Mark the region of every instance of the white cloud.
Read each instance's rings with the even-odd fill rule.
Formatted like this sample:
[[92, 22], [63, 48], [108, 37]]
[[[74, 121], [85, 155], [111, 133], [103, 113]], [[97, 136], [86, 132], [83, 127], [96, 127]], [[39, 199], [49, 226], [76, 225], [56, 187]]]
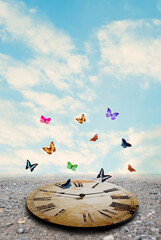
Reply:
[[45, 54], [54, 53], [54, 55], [61, 55], [62, 58], [67, 57], [70, 51], [75, 49], [69, 36], [60, 31], [53, 26], [48, 23], [48, 27], [42, 22], [35, 22], [35, 20], [28, 15], [26, 13], [25, 5], [19, 2], [13, 1], [13, 6], [10, 1], [4, 1], [0, 0], [0, 24], [5, 27], [6, 31], [10, 32], [14, 38], [20, 38], [37, 52], [41, 52]]
[[30, 14], [31, 13], [33, 13], [37, 12], [37, 9], [36, 8], [33, 8], [29, 9]]
[[22, 93], [26, 99], [27, 99], [30, 101], [39, 105], [45, 109], [45, 111], [53, 112], [54, 114], [58, 113], [59, 114], [68, 114], [70, 109], [73, 113], [73, 111], [77, 111], [84, 108], [84, 104], [78, 100], [76, 100], [73, 98], [69, 96], [65, 96], [64, 98], [60, 98], [53, 94], [45, 93], [44, 92], [40, 93], [33, 91], [28, 90], [23, 90]]
[[[63, 144], [71, 148], [74, 144], [73, 139], [73, 133], [71, 127], [70, 130], [67, 126], [61, 125], [57, 125], [59, 124], [52, 126], [47, 126], [43, 127], [41, 123], [39, 127], [27, 125], [27, 124], [16, 125], [13, 123], [9, 123], [6, 121], [1, 121], [1, 127], [0, 125], [1, 135], [0, 144], [6, 144], [9, 148], [9, 146], [16, 147], [24, 147], [28, 145], [35, 145], [38, 143], [40, 143], [46, 139], [51, 139], [51, 141], [54, 140], [55, 142]], [[49, 142], [46, 143], [46, 147], [49, 147], [50, 144], [50, 140], [47, 141]], [[45, 146], [40, 146], [42, 147], [40, 148], [45, 147]]]
[[103, 67], [103, 71], [107, 73], [115, 76], [119, 79], [124, 79], [125, 77], [129, 77], [134, 76], [144, 78], [145, 84], [145, 88], [147, 88], [151, 77], [161, 82], [161, 50], [160, 29], [161, 21], [159, 20], [145, 21], [147, 20], [139, 20], [135, 21], [129, 20], [125, 20], [123, 21], [116, 21], [104, 26], [99, 30], [97, 35], [99, 42], [101, 53], [101, 70]]
[[[15, 1], [6, 1], [0, 0], [0, 23], [1, 29], [0, 35], [4, 41], [19, 41], [28, 47], [34, 58], [23, 61], [18, 61], [10, 56], [4, 55], [1, 54], [0, 58], [1, 66], [1, 76], [17, 89], [23, 89], [34, 86], [39, 83], [53, 84], [58, 90], [69, 90], [74, 85], [78, 85], [76, 80], [71, 81], [72, 77], [82, 73], [82, 70], [88, 68], [88, 60], [86, 56], [76, 53], [76, 48], [69, 35], [61, 30], [61, 31], [48, 22], [41, 21], [29, 14], [24, 3]], [[17, 47], [17, 51], [19, 51], [18, 46]]]
[[5, 74], [5, 76], [9, 84], [13, 85], [16, 89], [19, 89], [27, 87], [31, 87], [39, 83], [39, 78], [41, 74], [39, 70], [32, 68], [34, 67], [28, 66], [20, 66], [20, 65], [17, 67], [9, 67]]
[[159, 0], [158, 0], [156, 5], [158, 10], [161, 12], [161, 1]]
[[145, 143], [147, 144], [149, 140], [149, 144], [151, 141], [152, 140], [157, 140], [161, 139], [161, 126], [156, 126], [155, 128], [151, 129], [148, 131], [135, 132], [133, 128], [130, 128], [129, 131], [129, 135], [130, 139], [133, 143], [133, 145], [141, 145]]
[[96, 97], [95, 90], [92, 89], [88, 87], [86, 87], [86, 89], [80, 93], [78, 94], [80, 99], [85, 100], [83, 101], [93, 102]]
[[95, 84], [99, 81], [97, 76], [93, 75], [91, 75], [90, 77], [89, 75], [89, 80], [93, 83]]
[[[28, 110], [28, 105], [22, 109], [20, 104], [16, 103], [7, 101], [0, 100], [0, 110], [3, 114], [3, 118], [1, 118], [0, 123], [0, 130], [1, 134], [0, 143], [5, 145], [9, 147], [17, 147], [21, 148], [30, 145], [31, 147], [43, 141], [47, 140], [47, 145], [51, 144], [49, 139], [53, 140], [57, 143], [62, 144], [70, 148], [74, 146], [73, 136], [73, 132], [75, 128], [71, 125], [65, 125], [60, 123], [56, 123], [54, 118], [52, 119], [50, 124], [48, 125], [40, 123], [40, 116], [36, 116], [29, 111]], [[37, 111], [35, 108], [35, 112]]]

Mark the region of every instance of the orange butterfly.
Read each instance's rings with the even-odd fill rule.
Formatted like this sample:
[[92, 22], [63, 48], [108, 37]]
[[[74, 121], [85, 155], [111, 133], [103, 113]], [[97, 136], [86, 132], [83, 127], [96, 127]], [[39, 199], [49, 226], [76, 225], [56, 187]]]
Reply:
[[77, 121], [81, 124], [86, 121], [85, 115], [83, 113], [81, 117], [82, 118], [76, 118]]
[[131, 172], [136, 171], [134, 168], [133, 169], [129, 163], [128, 166], [128, 170]]
[[51, 153], [56, 151], [56, 150], [55, 146], [53, 142], [50, 143], [50, 148], [45, 147], [42, 149], [48, 153], [49, 154], [53, 154]]
[[91, 137], [90, 141], [96, 141], [98, 139], [98, 135], [96, 134], [92, 139]]

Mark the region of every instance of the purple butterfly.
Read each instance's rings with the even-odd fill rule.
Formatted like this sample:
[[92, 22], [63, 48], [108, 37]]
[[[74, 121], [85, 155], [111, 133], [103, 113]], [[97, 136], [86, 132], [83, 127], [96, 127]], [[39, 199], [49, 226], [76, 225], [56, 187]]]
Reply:
[[118, 113], [113, 113], [113, 115], [110, 109], [111, 108], [108, 108], [107, 111], [106, 116], [107, 118], [111, 116], [111, 120], [115, 120], [115, 118], [120, 114]]

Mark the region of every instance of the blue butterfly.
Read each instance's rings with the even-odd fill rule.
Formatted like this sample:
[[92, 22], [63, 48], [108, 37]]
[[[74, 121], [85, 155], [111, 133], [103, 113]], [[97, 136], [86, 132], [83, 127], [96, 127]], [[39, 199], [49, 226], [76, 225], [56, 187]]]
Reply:
[[71, 185], [71, 179], [68, 179], [67, 182], [61, 185], [62, 188], [69, 188]]
[[26, 169], [30, 168], [31, 172], [35, 169], [34, 168], [38, 165], [37, 163], [33, 164], [30, 164], [32, 163], [28, 160], [27, 159], [26, 168]]
[[97, 174], [97, 178], [101, 178], [100, 177], [102, 178], [102, 182], [103, 182], [112, 177], [111, 175], [104, 175], [104, 170], [102, 167], [98, 175]]
[[125, 139], [122, 139], [122, 144], [120, 145], [124, 148], [131, 147], [133, 146], [129, 143], [127, 143]]

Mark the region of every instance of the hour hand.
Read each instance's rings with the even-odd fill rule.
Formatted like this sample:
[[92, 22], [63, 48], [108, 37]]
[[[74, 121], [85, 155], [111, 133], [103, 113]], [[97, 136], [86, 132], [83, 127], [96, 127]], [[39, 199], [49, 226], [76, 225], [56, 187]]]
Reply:
[[59, 192], [55, 191], [53, 192], [57, 194], [68, 195], [79, 196], [79, 194], [75, 194], [63, 192]]
[[79, 196], [79, 194], [75, 194], [63, 192], [51, 191], [49, 189], [49, 191], [41, 189], [40, 190], [40, 191], [48, 193], [55, 193], [53, 194], [57, 193], [55, 194], [68, 195]]

